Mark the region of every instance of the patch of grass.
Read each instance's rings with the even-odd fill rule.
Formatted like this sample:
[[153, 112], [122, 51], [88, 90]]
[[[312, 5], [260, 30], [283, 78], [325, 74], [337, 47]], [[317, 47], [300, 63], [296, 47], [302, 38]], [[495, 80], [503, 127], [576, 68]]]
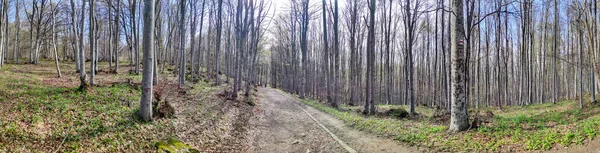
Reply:
[[[118, 84], [108, 85], [102, 84], [104, 79], [112, 80], [113, 75], [97, 75], [99, 86], [91, 88], [89, 92], [81, 92], [69, 84], [74, 81], [76, 85], [78, 80], [73, 71], [68, 69], [63, 70], [63, 78], [55, 80], [54, 75], [45, 72], [54, 72], [50, 61], [41, 61], [40, 65], [17, 65], [7, 64], [0, 72], [0, 110], [0, 152], [43, 152], [56, 151], [59, 147], [61, 152], [126, 152], [149, 151], [154, 150], [152, 140], [168, 137], [172, 124], [167, 120], [160, 120], [150, 123], [142, 123], [134, 112], [137, 107], [141, 93], [140, 89], [126, 84]], [[46, 80], [65, 81], [64, 86], [60, 84], [48, 84]], [[126, 74], [120, 74], [116, 77], [122, 78], [131, 77]], [[35, 72], [19, 71], [24, 68], [29, 69], [34, 69]]]

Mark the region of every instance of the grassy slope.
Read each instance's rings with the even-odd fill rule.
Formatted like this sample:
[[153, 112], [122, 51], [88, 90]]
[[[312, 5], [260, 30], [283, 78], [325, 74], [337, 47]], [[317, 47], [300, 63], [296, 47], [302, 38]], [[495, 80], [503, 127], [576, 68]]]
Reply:
[[[418, 107], [417, 112], [427, 116], [417, 120], [395, 119], [369, 116], [364, 116], [355, 111], [359, 107], [350, 107], [344, 106], [339, 110], [328, 107], [314, 100], [298, 99], [302, 102], [334, 116], [343, 121], [348, 125], [357, 129], [379, 135], [391, 137], [398, 141], [411, 145], [428, 148], [439, 151], [501, 151], [508, 152], [534, 150], [549, 150], [553, 148], [560, 148], [572, 145], [580, 145], [594, 138], [600, 134], [600, 109], [597, 105], [589, 105], [580, 110], [577, 103], [572, 101], [561, 102], [555, 105], [549, 104], [540, 104], [521, 107], [506, 107], [501, 111], [494, 109], [484, 109], [480, 111], [490, 111], [495, 114], [489, 123], [484, 123], [482, 127], [457, 134], [450, 134], [446, 132], [447, 128], [446, 123], [434, 123], [432, 116], [434, 110]], [[391, 107], [407, 107], [405, 106], [378, 106], [384, 109]]]
[[[132, 152], [154, 150], [154, 142], [159, 139], [165, 139], [173, 135], [168, 130], [174, 127], [169, 120], [160, 120], [150, 123], [142, 123], [134, 113], [138, 107], [141, 91], [139, 85], [126, 83], [129, 81], [137, 82], [141, 81], [141, 76], [130, 75], [126, 72], [129, 68], [123, 65], [119, 75], [100, 73], [97, 77], [98, 87], [94, 87], [91, 91], [84, 93], [77, 91], [79, 80], [71, 62], [61, 64], [63, 72], [63, 78], [56, 78], [56, 74], [53, 61], [43, 61], [38, 65], [21, 65], [7, 64], [0, 69], [0, 152], [46, 152], [59, 150], [63, 152], [112, 152], [119, 151]], [[99, 67], [106, 69], [107, 63], [102, 63]]]

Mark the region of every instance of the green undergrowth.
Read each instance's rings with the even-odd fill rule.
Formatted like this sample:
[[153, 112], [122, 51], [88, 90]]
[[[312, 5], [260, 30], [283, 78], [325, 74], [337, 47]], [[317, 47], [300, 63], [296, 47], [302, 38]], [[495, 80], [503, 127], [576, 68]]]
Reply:
[[[134, 79], [138, 77], [129, 74], [107, 75], [98, 75], [98, 86], [91, 88], [86, 92], [82, 92], [69, 83], [75, 82], [77, 84], [78, 78], [73, 76], [74, 72], [64, 69], [62, 79], [55, 78], [51, 62], [44, 61], [39, 65], [15, 65], [7, 64], [0, 70], [0, 152], [129, 152], [150, 151], [154, 149], [154, 140], [166, 138], [170, 135], [169, 129], [173, 127], [169, 120], [159, 120], [149, 123], [142, 122], [135, 114], [138, 108], [141, 92], [139, 84], [119, 83], [103, 83], [102, 79], [110, 79], [114, 77]], [[33, 69], [32, 72], [23, 72], [18, 69]], [[65, 84], [57, 83], [64, 80]]]
[[199, 153], [199, 151], [184, 143], [176, 139], [172, 138], [169, 139], [169, 140], [165, 142], [163, 141], [159, 141], [155, 143], [156, 148], [158, 153]]
[[[396, 119], [378, 116], [365, 116], [354, 109], [343, 109], [349, 106], [341, 106], [342, 110], [329, 107], [315, 100], [303, 99], [297, 100], [332, 115], [341, 120], [347, 125], [356, 129], [396, 140], [404, 144], [427, 148], [438, 151], [463, 152], [488, 152], [543, 151], [568, 147], [572, 145], [580, 145], [596, 138], [600, 133], [600, 111], [599, 104], [587, 104], [584, 109], [578, 109], [578, 103], [571, 101], [565, 101], [555, 104], [540, 104], [524, 106], [515, 106], [507, 107], [502, 110], [495, 108], [488, 108], [479, 110], [493, 112], [494, 116], [481, 123], [479, 128], [470, 129], [466, 132], [456, 133], [448, 133], [446, 123], [435, 123], [431, 117], [424, 117], [417, 119]], [[377, 107], [392, 108], [402, 108], [406, 106], [381, 105]], [[423, 114], [429, 114], [437, 110], [428, 109]]]

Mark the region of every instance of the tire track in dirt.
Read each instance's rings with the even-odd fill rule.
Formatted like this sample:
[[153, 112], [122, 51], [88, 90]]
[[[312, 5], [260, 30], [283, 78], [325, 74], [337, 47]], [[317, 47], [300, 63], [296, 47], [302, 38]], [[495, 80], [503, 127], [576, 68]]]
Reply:
[[[289, 144], [290, 137], [299, 132], [304, 132], [312, 137], [319, 138], [332, 146], [335, 146], [334, 150], [324, 150], [324, 152], [330, 151], [333, 152], [347, 152], [334, 140], [309, 117], [301, 110], [298, 106], [305, 110], [334, 134], [356, 151], [369, 153], [374, 152], [382, 153], [409, 152], [426, 152], [425, 150], [421, 150], [414, 147], [404, 146], [390, 138], [380, 137], [356, 130], [347, 126], [341, 121], [328, 114], [306, 105], [298, 101], [294, 98], [283, 94], [275, 89], [265, 88], [260, 88], [261, 98], [261, 103], [259, 104], [265, 113], [256, 115], [263, 116], [256, 124], [257, 128], [252, 131], [258, 135], [254, 137], [254, 148], [250, 151], [259, 152], [306, 152], [307, 148], [313, 151], [319, 152], [322, 150], [314, 150], [308, 146], [294, 146]], [[276, 139], [287, 143], [274, 143]], [[285, 127], [296, 127], [290, 129]], [[260, 128], [261, 125], [266, 127]]]
[[308, 116], [290, 99], [282, 95], [271, 89], [259, 88], [260, 100], [253, 109], [255, 117], [251, 122], [252, 129], [249, 132], [249, 137], [250, 147], [249, 152], [295, 152], [293, 153], [302, 152], [347, 152], [344, 149]]

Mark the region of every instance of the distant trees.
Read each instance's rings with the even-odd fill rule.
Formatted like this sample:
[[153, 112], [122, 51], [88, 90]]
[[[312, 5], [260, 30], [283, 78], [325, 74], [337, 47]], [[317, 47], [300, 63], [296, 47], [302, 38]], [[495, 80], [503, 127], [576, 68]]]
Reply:
[[[348, 105], [365, 104], [365, 113], [369, 112], [370, 100], [377, 104], [412, 104], [411, 110], [418, 106], [437, 108], [441, 111], [452, 111], [452, 89], [457, 84], [450, 79], [451, 70], [456, 70], [450, 55], [450, 48], [456, 40], [449, 41], [451, 26], [447, 24], [456, 13], [447, 10], [453, 3], [442, 1], [427, 1], [403, 0], [396, 3], [392, 1], [380, 1], [379, 9], [375, 9], [373, 27], [371, 21], [372, 1], [362, 1], [348, 0], [342, 14], [344, 20], [338, 36], [334, 34], [336, 30], [334, 1], [325, 1], [318, 3], [321, 7], [309, 7], [309, 15], [321, 15], [317, 20], [310, 18], [307, 34], [308, 49], [305, 56], [303, 48], [303, 1], [291, 0], [290, 12], [284, 12], [274, 19], [275, 25], [271, 32], [276, 41], [271, 44], [270, 67], [270, 85], [310, 98], [325, 99], [333, 106], [333, 101]], [[528, 105], [536, 103], [554, 102], [583, 96], [573, 96], [573, 92], [596, 93], [595, 89], [598, 85], [597, 68], [594, 64], [598, 60], [595, 47], [585, 47], [598, 45], [598, 33], [595, 3], [587, 1], [575, 1], [569, 4], [551, 1], [520, 0], [516, 1], [496, 0], [492, 1], [468, 1], [462, 5], [464, 34], [462, 39], [464, 75], [464, 108], [495, 107], [501, 108], [506, 105]], [[564, 17], [573, 18], [576, 13], [581, 13], [581, 24], [575, 24], [577, 20], [561, 21]], [[579, 39], [577, 27], [583, 30], [583, 39]], [[582, 91], [576, 90], [575, 85], [583, 84]], [[340, 39], [340, 46], [336, 47], [335, 39]], [[375, 30], [373, 41], [370, 34], [371, 30]], [[576, 73], [579, 68], [583, 69], [583, 74]], [[336, 57], [336, 53], [340, 54], [339, 65]], [[584, 50], [580, 53], [576, 50], [582, 46]], [[542, 18], [533, 14], [544, 14]], [[592, 102], [596, 97], [592, 94]], [[300, 44], [299, 51], [296, 44]]]
[[[464, 38], [450, 39], [450, 20], [458, 13], [448, 10], [452, 4], [442, 0], [430, 1], [407, 0], [395, 1], [370, 1], [348, 0], [340, 8], [337, 0], [313, 2], [306, 0], [290, 0], [273, 14], [269, 0], [204, 0], [200, 1], [162, 0], [154, 2], [156, 6], [155, 57], [155, 76], [166, 70], [176, 71], [179, 84], [184, 88], [186, 81], [213, 80], [217, 83], [234, 79], [232, 92], [236, 97], [240, 90], [245, 90], [244, 96], [250, 94], [252, 86], [267, 84], [307, 98], [326, 99], [331, 106], [346, 105], [363, 105], [366, 113], [374, 113], [375, 104], [399, 104], [410, 105], [410, 112], [416, 114], [417, 107], [430, 107], [446, 113], [452, 112], [453, 103], [463, 101], [452, 99], [452, 90], [457, 82], [451, 83], [452, 69], [457, 71], [449, 52], [458, 39], [463, 40], [464, 74], [464, 104], [465, 108], [495, 107], [575, 100], [588, 101], [595, 102], [597, 88], [600, 84], [600, 56], [596, 47], [600, 46], [597, 3], [587, 0], [563, 2], [556, 0], [518, 0], [466, 1], [463, 5]], [[96, 71], [103, 71], [97, 62], [109, 62], [108, 69], [115, 73], [121, 72], [119, 62], [129, 62], [130, 73], [144, 72], [138, 59], [147, 53], [140, 53], [140, 16], [146, 4], [138, 0], [70, 1], [66, 3], [49, 0], [1, 0], [0, 5], [0, 58], [0, 65], [10, 58], [19, 64], [19, 57], [29, 58], [29, 63], [39, 63], [40, 58], [53, 59], [59, 73], [61, 61], [73, 59], [82, 89], [88, 85], [93, 85]], [[28, 19], [21, 24], [21, 17]]]

